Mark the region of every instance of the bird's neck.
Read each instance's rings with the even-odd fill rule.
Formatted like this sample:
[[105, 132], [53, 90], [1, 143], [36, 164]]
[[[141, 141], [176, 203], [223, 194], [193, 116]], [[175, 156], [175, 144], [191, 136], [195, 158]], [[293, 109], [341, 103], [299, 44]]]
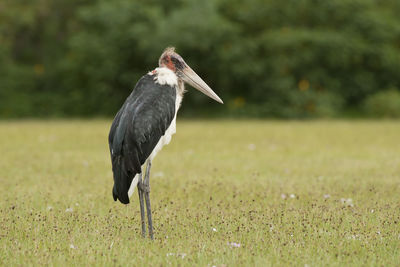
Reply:
[[155, 82], [161, 85], [168, 85], [172, 87], [176, 88], [177, 100], [177, 104], [176, 108], [178, 109], [179, 107], [185, 91], [185, 86], [183, 80], [179, 79], [175, 73], [169, 69], [165, 67], [159, 67], [148, 73], [155, 76], [154, 77]]
[[180, 108], [183, 97], [184, 91], [185, 93], [184, 82], [182, 80], [178, 79], [178, 86], [176, 86], [176, 99], [175, 106], [176, 114], [179, 109]]
[[159, 67], [149, 73], [149, 74], [154, 75], [155, 75], [155, 82], [161, 85], [168, 85], [172, 87], [178, 87], [178, 78], [176, 74], [171, 70], [167, 68], [163, 67]]
[[186, 92], [185, 89], [185, 85], [183, 81], [184, 80], [178, 79], [177, 94], [178, 95], [182, 98], [184, 93]]

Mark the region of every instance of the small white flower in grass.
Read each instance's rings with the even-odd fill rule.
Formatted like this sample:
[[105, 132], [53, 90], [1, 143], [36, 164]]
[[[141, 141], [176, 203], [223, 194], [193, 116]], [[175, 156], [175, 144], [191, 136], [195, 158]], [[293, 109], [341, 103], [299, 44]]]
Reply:
[[73, 212], [73, 208], [71, 207], [72, 208], [68, 208], [64, 211], [67, 212]]
[[232, 247], [234, 248], [238, 248], [242, 246], [240, 245], [242, 244], [233, 242], [228, 242], [227, 244]]
[[252, 151], [254, 151], [256, 148], [255, 144], [249, 144], [247, 148]]
[[281, 198], [284, 199], [288, 198], [287, 197], [286, 194], [281, 194]]
[[374, 209], [370, 209], [372, 210], [369, 212], [374, 213]]
[[353, 207], [354, 205], [352, 201], [352, 199], [349, 199], [346, 201], [348, 206]]
[[76, 247], [72, 244], [70, 244], [70, 248], [72, 249], [76, 249]]
[[360, 240], [364, 237], [362, 235], [358, 234], [352, 234], [354, 235], [350, 235], [346, 237], [347, 239], [352, 240]]
[[183, 259], [188, 255], [185, 253], [167, 253], [166, 255], [167, 257], [172, 256], [176, 256], [181, 258]]
[[341, 198], [340, 200], [342, 204], [347, 206], [352, 207], [354, 206], [353, 201], [351, 198], [345, 199], [347, 198]]
[[290, 194], [290, 198], [295, 198], [296, 197], [295, 194]]
[[329, 199], [331, 197], [330, 194], [324, 194], [324, 196], [322, 196], [326, 199]]
[[217, 232], [217, 229], [216, 228], [212, 228], [212, 231]]

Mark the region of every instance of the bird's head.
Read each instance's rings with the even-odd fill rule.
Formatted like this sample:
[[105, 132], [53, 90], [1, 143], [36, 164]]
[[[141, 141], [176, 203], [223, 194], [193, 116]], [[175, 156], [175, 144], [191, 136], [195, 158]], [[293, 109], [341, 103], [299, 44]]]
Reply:
[[218, 102], [223, 104], [223, 102], [213, 90], [193, 71], [186, 63], [180, 55], [176, 53], [174, 48], [167, 48], [160, 57], [159, 62], [159, 67], [165, 67], [169, 69], [175, 73], [179, 79], [197, 89], [206, 95]]

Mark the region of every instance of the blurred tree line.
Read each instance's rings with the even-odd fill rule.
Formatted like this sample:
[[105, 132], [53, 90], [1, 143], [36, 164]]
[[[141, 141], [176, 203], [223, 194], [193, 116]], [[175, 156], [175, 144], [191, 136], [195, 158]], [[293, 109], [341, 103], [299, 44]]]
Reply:
[[293, 118], [365, 115], [372, 116], [400, 116], [400, 0], [245, 0], [169, 0], [1, 0], [0, 5], [0, 117], [97, 116], [113, 116], [140, 77], [157, 66], [158, 58], [166, 46], [173, 46], [208, 84], [219, 94], [226, 104], [218, 105], [206, 97], [189, 89], [181, 112], [187, 116], [229, 116]]

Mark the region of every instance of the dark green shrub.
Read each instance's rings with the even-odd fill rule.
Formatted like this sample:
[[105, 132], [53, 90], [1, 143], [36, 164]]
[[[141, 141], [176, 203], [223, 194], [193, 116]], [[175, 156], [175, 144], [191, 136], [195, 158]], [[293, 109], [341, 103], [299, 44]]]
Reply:
[[366, 99], [363, 105], [365, 113], [370, 116], [373, 117], [397, 118], [400, 118], [400, 93], [398, 89], [392, 88], [393, 89], [386, 90], [372, 95], [367, 98]]

